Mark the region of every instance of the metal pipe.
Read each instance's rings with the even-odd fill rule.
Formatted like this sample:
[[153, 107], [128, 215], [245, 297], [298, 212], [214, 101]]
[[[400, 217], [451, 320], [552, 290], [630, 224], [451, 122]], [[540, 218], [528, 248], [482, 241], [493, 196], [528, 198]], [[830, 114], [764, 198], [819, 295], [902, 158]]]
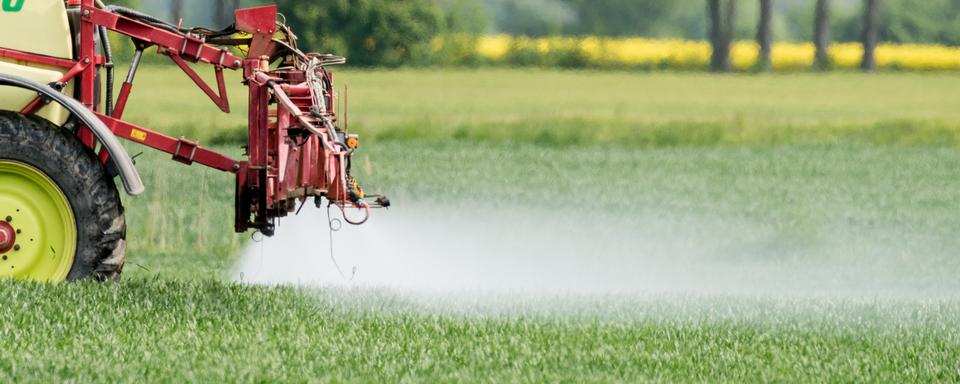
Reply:
[[131, 62], [131, 66], [127, 75], [126, 79], [122, 85], [116, 103], [113, 113], [111, 116], [115, 118], [121, 118], [124, 112], [127, 101], [132, 90], [132, 84], [142, 56], [143, 50], [142, 48], [138, 47]]
[[109, 40], [106, 27], [98, 26], [98, 31], [106, 61], [104, 65], [106, 69], [105, 94], [105, 112], [108, 116], [113, 114], [113, 108], [114, 100], [113, 96], [114, 88], [114, 66], [111, 46]]
[[129, 71], [126, 78], [125, 83], [133, 83], [134, 79], [140, 63], [143, 53], [143, 49], [138, 48], [135, 52], [132, 59]]
[[[298, 120], [306, 129], [320, 137], [320, 141], [326, 149], [336, 154], [340, 152], [333, 147], [329, 142], [335, 141], [329, 138], [334, 135], [329, 132], [325, 133], [311, 123], [304, 117], [303, 113], [283, 91], [280, 85], [271, 80], [266, 83], [273, 89], [275, 97], [278, 101], [289, 113], [294, 115]], [[324, 117], [320, 117], [324, 122], [329, 125], [329, 120]], [[331, 129], [328, 126], [328, 131]]]

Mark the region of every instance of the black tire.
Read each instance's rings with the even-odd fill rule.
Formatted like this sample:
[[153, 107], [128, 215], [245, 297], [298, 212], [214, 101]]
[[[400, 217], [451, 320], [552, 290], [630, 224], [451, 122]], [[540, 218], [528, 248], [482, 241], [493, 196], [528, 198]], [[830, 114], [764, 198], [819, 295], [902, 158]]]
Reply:
[[73, 212], [77, 230], [77, 250], [67, 280], [71, 281], [92, 278], [102, 281], [118, 281], [126, 259], [126, 225], [124, 213], [116, 185], [94, 153], [69, 132], [42, 118], [0, 110], [0, 159], [12, 160], [28, 164], [44, 173], [59, 186], [69, 201]]

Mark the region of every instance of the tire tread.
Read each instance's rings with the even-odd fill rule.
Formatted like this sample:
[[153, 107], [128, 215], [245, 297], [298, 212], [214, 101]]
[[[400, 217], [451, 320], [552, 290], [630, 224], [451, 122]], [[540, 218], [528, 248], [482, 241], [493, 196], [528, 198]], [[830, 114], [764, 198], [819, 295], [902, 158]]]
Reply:
[[126, 259], [126, 226], [125, 215], [116, 185], [92, 150], [86, 147], [71, 133], [42, 118], [6, 111], [0, 111], [0, 159], [16, 160], [32, 165], [45, 173], [58, 184], [70, 202], [77, 225], [77, 253], [67, 279], [72, 281], [90, 278], [102, 281], [118, 281]]

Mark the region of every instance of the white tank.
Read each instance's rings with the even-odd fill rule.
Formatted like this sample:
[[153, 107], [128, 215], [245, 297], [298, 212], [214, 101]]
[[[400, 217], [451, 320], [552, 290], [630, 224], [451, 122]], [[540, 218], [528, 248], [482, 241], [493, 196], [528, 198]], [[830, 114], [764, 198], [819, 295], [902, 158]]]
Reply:
[[[73, 59], [73, 41], [64, 0], [0, 0], [0, 47], [67, 59]], [[59, 80], [66, 71], [59, 68], [26, 63], [6, 58], [0, 58], [0, 73], [11, 74], [31, 79], [45, 84]], [[29, 103], [36, 95], [28, 91], [7, 87], [0, 87], [0, 110], [8, 110], [19, 111]], [[65, 121], [69, 114], [57, 105], [52, 104], [44, 107], [38, 114], [59, 125]], [[72, 85], [63, 91], [72, 96]]]

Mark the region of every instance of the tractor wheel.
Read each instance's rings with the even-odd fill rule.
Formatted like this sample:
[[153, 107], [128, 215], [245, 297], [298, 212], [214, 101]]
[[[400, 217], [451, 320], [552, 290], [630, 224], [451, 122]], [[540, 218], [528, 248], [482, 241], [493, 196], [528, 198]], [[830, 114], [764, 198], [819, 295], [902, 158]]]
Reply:
[[10, 112], [0, 112], [0, 277], [53, 282], [89, 278], [118, 281], [126, 256], [126, 223], [116, 186], [94, 153], [69, 132], [41, 118]]

